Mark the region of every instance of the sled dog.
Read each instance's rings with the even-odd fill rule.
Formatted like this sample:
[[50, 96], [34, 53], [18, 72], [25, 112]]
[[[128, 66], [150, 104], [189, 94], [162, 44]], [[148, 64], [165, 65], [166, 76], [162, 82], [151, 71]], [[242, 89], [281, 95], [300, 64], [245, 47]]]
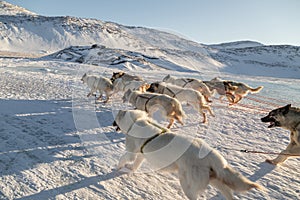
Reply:
[[97, 100], [99, 100], [101, 99], [103, 94], [105, 94], [106, 98], [105, 103], [108, 102], [109, 98], [113, 93], [113, 85], [111, 81], [107, 78], [103, 77], [100, 76], [100, 77], [88, 75], [86, 73], [82, 76], [81, 80], [84, 84], [85, 82], [91, 90], [88, 94], [87, 97], [91, 96], [92, 95], [98, 90], [100, 94], [100, 95]]
[[165, 94], [172, 97], [178, 99], [182, 104], [182, 102], [186, 102], [190, 105], [197, 111], [198, 111], [202, 114], [203, 118], [203, 123], [207, 123], [207, 117], [203, 110], [207, 110], [213, 117], [214, 115], [210, 107], [207, 103], [204, 97], [200, 92], [190, 88], [183, 88], [175, 85], [169, 84], [164, 83], [166, 82], [156, 82], [149, 85], [151, 86], [145, 91], [149, 92], [153, 92], [156, 93]]
[[110, 80], [113, 82], [117, 79], [122, 78], [125, 82], [132, 81], [142, 81], [144, 80], [140, 77], [135, 75], [130, 75], [124, 72], [113, 72], [113, 74]]
[[227, 97], [228, 100], [230, 104], [234, 103], [234, 99], [235, 99], [234, 95], [231, 93], [237, 88], [225, 83], [222, 81], [212, 80], [210, 81], [203, 81], [204, 85], [205, 83], [211, 91], [215, 91], [220, 95], [219, 100], [222, 101], [222, 99], [224, 96]]
[[280, 155], [276, 158], [272, 160], [268, 159], [266, 161], [274, 165], [282, 163], [290, 157], [293, 156], [300, 156], [300, 110], [299, 108], [291, 107], [291, 103], [287, 105], [273, 110], [266, 116], [262, 118], [261, 117], [261, 121], [267, 123], [269, 122], [271, 124], [267, 127], [269, 128], [276, 127], [281, 127], [285, 129], [290, 131], [290, 142], [286, 148], [286, 149], [282, 151]]
[[[120, 159], [117, 168], [119, 170], [125, 167], [132, 173], [138, 169], [145, 158], [150, 165], [155, 167], [165, 161], [164, 165], [161, 165], [158, 169], [162, 171], [174, 171], [178, 173], [179, 181], [182, 188], [186, 196], [191, 200], [196, 200], [200, 194], [204, 192], [209, 184], [215, 187], [228, 199], [233, 199], [233, 191], [240, 192], [248, 191], [253, 188], [260, 189], [265, 189], [258, 184], [251, 181], [230, 166], [222, 155], [216, 150], [212, 148], [202, 140], [198, 138], [194, 138], [191, 140], [183, 134], [175, 134], [166, 129], [160, 127], [151, 120], [144, 111], [133, 110], [127, 111], [119, 111], [114, 122], [126, 136], [126, 153]], [[172, 159], [171, 158], [177, 149], [181, 149], [183, 144], [188, 144], [186, 150], [181, 152]], [[207, 153], [203, 157], [199, 154], [204, 148]]]
[[148, 87], [148, 83], [147, 85], [144, 81], [127, 81], [127, 82], [122, 79], [123, 78], [118, 78], [113, 82], [114, 88], [114, 92], [116, 93], [121, 91], [124, 92], [130, 89], [133, 90], [139, 90], [143, 92], [145, 92]]
[[[237, 103], [250, 92], [251, 93], [256, 93], [260, 92], [263, 88], [263, 86], [260, 86], [256, 88], [252, 88], [246, 84], [244, 83], [227, 80], [223, 80], [224, 85], [227, 85], [230, 93], [234, 95], [234, 99], [232, 103], [232, 104], [236, 104]], [[219, 81], [222, 79], [214, 78], [216, 79], [212, 79], [212, 81]]]
[[139, 91], [133, 91], [129, 89], [130, 90], [126, 91], [123, 97], [123, 101], [131, 103], [133, 106], [140, 110], [141, 110], [145, 111], [151, 115], [153, 115], [155, 111], [159, 109], [164, 116], [166, 118], [170, 121], [168, 126], [166, 127], [170, 128], [173, 124], [175, 120], [175, 119], [180, 123], [183, 125], [182, 119], [185, 115], [181, 105], [179, 101], [178, 100], [168, 96], [167, 95], [150, 93], [146, 92], [147, 93], [143, 93]]
[[211, 100], [209, 100], [209, 96], [210, 98], [213, 94], [207, 86], [201, 81], [197, 79], [187, 78], [176, 78], [169, 75], [163, 78], [163, 81], [169, 83], [185, 88], [191, 88], [198, 91], [202, 94], [203, 94], [207, 102], [211, 102]]

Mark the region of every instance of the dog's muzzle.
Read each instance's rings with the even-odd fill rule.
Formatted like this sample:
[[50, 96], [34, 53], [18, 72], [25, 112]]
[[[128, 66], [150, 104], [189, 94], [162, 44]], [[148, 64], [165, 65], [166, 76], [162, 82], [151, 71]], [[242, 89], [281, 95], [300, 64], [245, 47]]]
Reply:
[[265, 123], [269, 123], [268, 122], [271, 124], [267, 127], [270, 128], [277, 126], [280, 126], [280, 122], [276, 121], [274, 118], [267, 116], [262, 118], [261, 117], [261, 121]]

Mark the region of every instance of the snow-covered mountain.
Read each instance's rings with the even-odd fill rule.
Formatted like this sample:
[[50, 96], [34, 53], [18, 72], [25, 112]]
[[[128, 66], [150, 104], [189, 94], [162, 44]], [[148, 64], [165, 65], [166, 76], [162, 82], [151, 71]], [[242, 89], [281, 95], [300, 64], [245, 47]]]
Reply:
[[226, 66], [223, 70], [223, 72], [228, 72], [238, 74], [259, 75], [270, 76], [283, 77], [296, 78], [300, 78], [300, 46], [280, 45], [272, 45], [268, 46], [264, 45], [260, 45], [258, 46], [252, 46], [240, 48], [226, 48], [215, 50], [210, 51], [210, 56], [214, 59]]
[[[141, 27], [135, 27], [125, 26], [111, 22], [106, 22], [95, 19], [86, 19], [67, 16], [57, 17], [50, 17], [37, 15], [23, 8], [17, 7], [2, 1], [1, 3], [2, 11], [0, 17], [0, 51], [21, 52], [30, 52], [44, 54], [62, 51], [67, 52], [75, 51], [69, 46], [83, 46], [76, 50], [76, 55], [83, 55], [87, 53], [85, 47], [95, 44], [99, 46], [104, 46], [101, 51], [101, 55], [94, 55], [91, 57], [86, 57], [82, 62], [98, 65], [108, 64], [106, 62], [102, 63], [103, 56], [109, 57], [114, 50], [118, 55], [121, 50], [135, 52], [136, 55], [141, 54], [147, 57], [155, 57], [158, 62], [152, 63], [138, 62], [134, 59], [129, 59], [124, 67], [129, 69], [144, 68], [152, 68], [158, 63], [171, 63], [176, 68], [170, 67], [166, 69], [179, 69], [203, 72], [203, 71], [226, 72], [239, 74], [260, 75], [282, 77], [300, 78], [300, 66], [299, 62], [300, 58], [299, 47], [282, 45], [267, 46], [257, 42], [249, 41], [241, 41], [211, 45], [200, 44], [163, 31]], [[287, 68], [293, 70], [292, 76], [284, 71]], [[68, 60], [79, 60], [67, 57]], [[165, 69], [164, 65], [158, 65]], [[80, 48], [84, 51], [80, 53]]]
[[252, 47], [263, 46], [263, 44], [258, 42], [250, 41], [237, 41], [233, 42], [230, 42], [218, 44], [215, 44], [209, 45], [209, 47], [219, 49], [226, 49], [243, 48]]
[[156, 47], [161, 48], [165, 47], [167, 48], [185, 50], [202, 50], [202, 45], [194, 42], [183, 39], [175, 35], [152, 29], [140, 27], [134, 27], [124, 26], [116, 23], [106, 22], [100, 20], [79, 18], [67, 16], [59, 17], [49, 17], [37, 15], [24, 11], [22, 16], [18, 15], [12, 14], [11, 8], [15, 8], [17, 13], [20, 8], [19, 8], [2, 1], [3, 11], [0, 17], [0, 22], [1, 44], [0, 50], [25, 51], [24, 46], [28, 45], [29, 49], [26, 50], [52, 52], [74, 45], [89, 45], [97, 43], [112, 48], [117, 48], [129, 50], [139, 50]]
[[24, 8], [14, 5], [11, 4], [4, 1], [0, 1], [0, 15], [36, 15], [36, 13], [34, 13]]
[[[161, 50], [155, 49], [148, 49], [145, 54], [138, 52], [130, 51], [122, 49], [111, 48], [101, 45], [95, 44], [91, 46], [72, 46], [57, 52], [41, 58], [44, 59], [59, 59], [67, 61], [82, 63], [101, 66], [107, 66], [113, 68], [128, 70], [152, 70], [156, 69], [177, 71], [186, 72], [195, 72], [199, 71], [202, 66], [202, 70], [207, 71], [207, 66], [209, 65], [213, 66], [213, 61], [209, 56], [205, 56], [199, 53], [198, 54], [189, 52], [184, 56], [186, 56], [185, 60], [183, 57], [184, 53], [178, 50], [179, 51], [168, 49]], [[193, 68], [193, 65], [179, 64], [181, 63], [180, 58], [184, 61], [188, 59], [191, 64], [194, 59], [194, 63], [200, 63], [197, 68]], [[215, 61], [214, 66], [218, 65]], [[203, 65], [203, 63], [207, 63], [207, 65]]]

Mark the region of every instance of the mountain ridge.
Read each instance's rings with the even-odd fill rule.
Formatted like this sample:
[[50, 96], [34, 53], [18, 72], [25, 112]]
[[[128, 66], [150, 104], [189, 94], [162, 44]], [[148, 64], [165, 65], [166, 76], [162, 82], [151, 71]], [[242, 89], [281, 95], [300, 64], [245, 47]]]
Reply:
[[[123, 50], [123, 56], [128, 56], [128, 52], [134, 52], [135, 56], [145, 55], [149, 57], [155, 57], [159, 59], [161, 65], [154, 64], [152, 61], [145, 66], [143, 62], [139, 59], [127, 60], [126, 65], [124, 69], [151, 69], [160, 65], [164, 69], [196, 71], [203, 73], [207, 73], [211, 72], [218, 73], [223, 72], [237, 74], [258, 74], [262, 76], [268, 76], [300, 78], [300, 56], [299, 47], [286, 45], [264, 45], [261, 43], [253, 41], [238, 41], [227, 43], [208, 45], [198, 43], [167, 32], [144, 27], [126, 26], [112, 22], [107, 22], [96, 19], [81, 18], [68, 16], [63, 16], [51, 17], [32, 14], [11, 14], [9, 15], [0, 15], [0, 52], [13, 52], [34, 53], [41, 55], [53, 54], [63, 51], [71, 53], [72, 51], [81, 54], [72, 47], [76, 46], [89, 48], [94, 44], [106, 47], [100, 53], [109, 55], [119, 49]], [[96, 65], [102, 65], [108, 63], [101, 63], [102, 58], [96, 54], [92, 57], [85, 57], [82, 61]], [[13, 13], [17, 13], [21, 8], [12, 6], [8, 8]], [[284, 70], [290, 70], [294, 73], [285, 73]], [[87, 49], [85, 49], [81, 56], [85, 55]], [[172, 67], [167, 67], [167, 62]]]

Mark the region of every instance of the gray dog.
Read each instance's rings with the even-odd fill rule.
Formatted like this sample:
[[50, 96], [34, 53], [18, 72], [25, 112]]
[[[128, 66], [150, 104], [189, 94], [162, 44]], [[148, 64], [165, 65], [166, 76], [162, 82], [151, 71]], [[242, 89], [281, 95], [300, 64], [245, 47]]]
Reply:
[[271, 124], [267, 127], [269, 128], [276, 127], [281, 127], [290, 131], [291, 132], [290, 137], [290, 142], [286, 149], [282, 151], [280, 155], [276, 158], [272, 160], [267, 159], [266, 161], [274, 165], [282, 163], [291, 156], [300, 156], [300, 110], [299, 108], [291, 107], [291, 103], [287, 105], [271, 111], [266, 117], [261, 118], [261, 121], [266, 123], [268, 122]]

